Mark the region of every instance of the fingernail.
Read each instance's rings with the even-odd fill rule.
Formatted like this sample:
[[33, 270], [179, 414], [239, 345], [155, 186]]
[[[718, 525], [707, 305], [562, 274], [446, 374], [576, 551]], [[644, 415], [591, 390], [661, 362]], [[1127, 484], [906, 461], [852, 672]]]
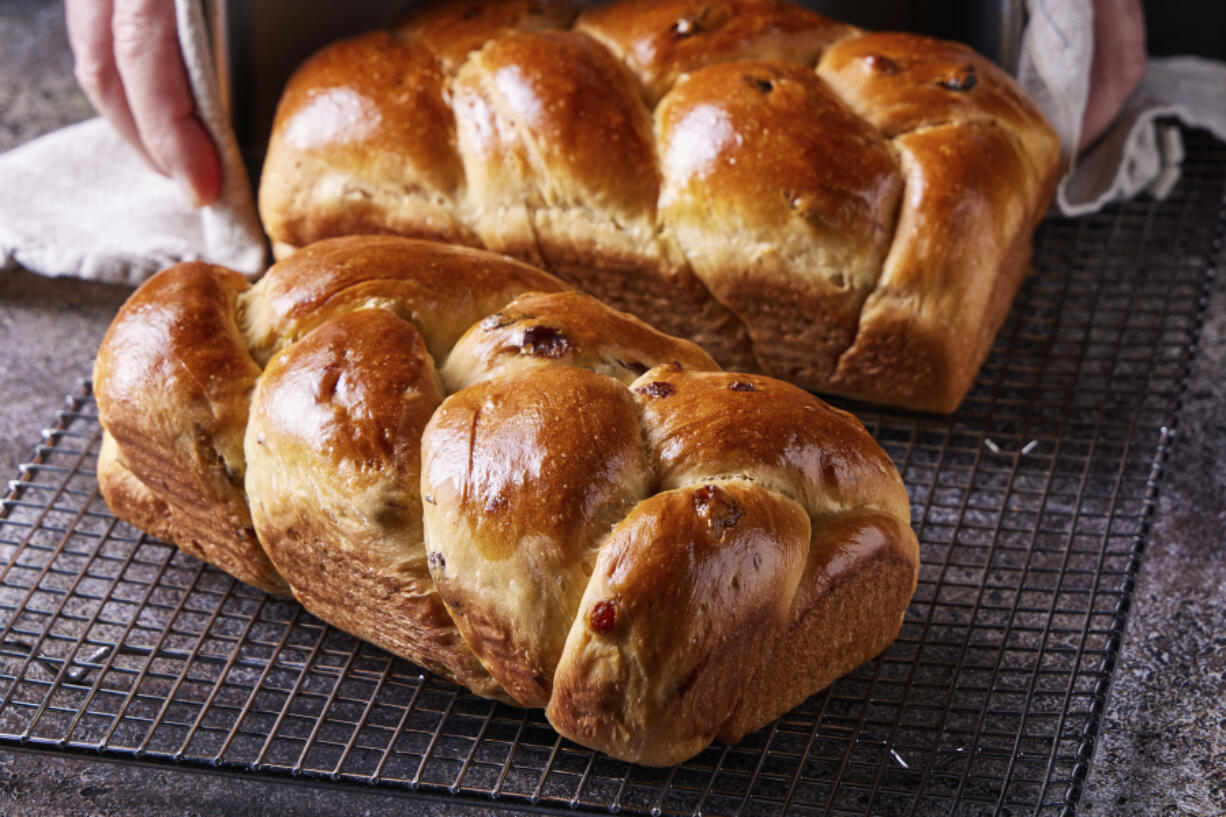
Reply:
[[200, 209], [204, 203], [200, 194], [185, 175], [175, 174], [174, 179], [180, 189], [183, 196], [192, 208], [196, 209]]

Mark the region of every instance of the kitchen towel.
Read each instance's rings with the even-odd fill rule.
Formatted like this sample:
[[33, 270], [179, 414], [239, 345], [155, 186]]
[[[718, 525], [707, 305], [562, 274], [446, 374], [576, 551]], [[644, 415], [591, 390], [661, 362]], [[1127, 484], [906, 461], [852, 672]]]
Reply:
[[[72, 126], [0, 155], [0, 267], [15, 263], [37, 272], [135, 283], [179, 260], [202, 259], [255, 275], [265, 263], [265, 245], [247, 177], [223, 106], [208, 37], [203, 0], [176, 0], [179, 39], [198, 113], [217, 146], [223, 169], [221, 198], [209, 207], [193, 211], [172, 182], [152, 172], [101, 119]], [[1226, 139], [1226, 64], [1191, 57], [1149, 59], [1142, 81], [1107, 134], [1078, 158], [1074, 154], [1088, 94], [1093, 44], [1092, 0], [1028, 0], [1029, 20], [1019, 59], [1019, 78], [1060, 131], [1067, 171], [1057, 191], [1056, 207], [1067, 216], [1094, 212], [1111, 202], [1144, 193], [1163, 197], [1178, 178], [1182, 147], [1178, 129], [1163, 120], [1170, 116]]]

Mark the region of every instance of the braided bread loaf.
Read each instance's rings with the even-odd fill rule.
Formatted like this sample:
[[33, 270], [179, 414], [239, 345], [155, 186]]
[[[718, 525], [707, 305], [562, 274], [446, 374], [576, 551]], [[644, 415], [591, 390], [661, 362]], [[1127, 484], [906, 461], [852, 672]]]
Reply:
[[546, 0], [477, 0], [433, 5], [387, 30], [332, 45], [301, 66], [282, 95], [260, 188], [260, 213], [279, 257], [323, 237], [361, 233], [396, 233], [487, 248], [532, 263], [671, 334], [694, 339], [729, 369], [762, 371], [812, 389], [925, 410], [953, 411], [970, 387], [1029, 264], [1031, 234], [1054, 190], [1058, 137], [1007, 74], [965, 46], [910, 34], [868, 33], [778, 0], [622, 0], [578, 14], [571, 3]]
[[694, 343], [670, 338], [533, 268], [481, 251], [392, 237], [350, 237], [319, 242], [276, 264], [254, 288], [232, 271], [199, 263], [180, 264], [150, 279], [125, 305], [104, 338], [94, 375], [100, 418], [107, 432], [97, 471], [103, 494], [117, 515], [271, 593], [291, 593], [320, 618], [486, 695], [542, 707], [561, 734], [619, 757], [648, 764], [679, 763], [717, 738], [731, 741], [771, 720], [883, 649], [895, 636], [916, 582], [919, 555], [904, 487], [894, 467], [857, 420], [795, 387], [763, 376], [724, 373]]

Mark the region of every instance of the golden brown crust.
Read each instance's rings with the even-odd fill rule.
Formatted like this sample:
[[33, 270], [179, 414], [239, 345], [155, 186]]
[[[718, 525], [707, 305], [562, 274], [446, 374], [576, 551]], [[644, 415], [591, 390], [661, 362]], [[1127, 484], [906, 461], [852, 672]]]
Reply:
[[647, 372], [631, 387], [640, 405], [660, 487], [671, 488], [706, 480], [748, 477], [792, 498], [816, 514], [828, 514], [859, 507], [875, 507], [907, 521], [910, 513], [905, 488], [887, 455], [875, 445], [861, 423], [851, 414], [834, 408], [801, 389], [773, 378], [725, 372], [689, 372], [669, 365]]
[[257, 362], [265, 362], [278, 350], [332, 316], [359, 308], [377, 306], [388, 309], [419, 327], [433, 356], [441, 358], [471, 324], [525, 291], [552, 292], [566, 289], [563, 283], [536, 268], [478, 251], [392, 236], [358, 236], [319, 242], [274, 265], [251, 291], [239, 299], [240, 323]]
[[787, 626], [777, 631], [775, 641], [767, 647], [758, 646], [764, 657], [749, 688], [762, 690], [764, 694], [743, 696], [735, 713], [722, 726], [717, 738], [732, 743], [804, 702], [813, 688], [822, 688], [882, 652], [897, 636], [918, 578], [918, 545], [913, 533], [897, 516], [863, 509], [814, 521], [808, 558], [786, 617]]
[[[883, 378], [893, 378], [893, 392], [912, 409], [953, 412], [971, 385], [1028, 267], [1030, 229], [1040, 215], [1033, 207], [1041, 181], [1033, 177], [1015, 138], [992, 122], [926, 127], [895, 139], [906, 175], [908, 194], [900, 215], [899, 231], [884, 266], [881, 281], [865, 303], [856, 340], [843, 356], [830, 380], [832, 390], [855, 397], [871, 398]], [[945, 224], [958, 224], [975, 236], [974, 242], [942, 229]]]
[[807, 517], [799, 506], [783, 497], [744, 481], [667, 490], [641, 503], [615, 529], [603, 547], [568, 637], [546, 716], [563, 735], [616, 756], [633, 758], [646, 765], [671, 765], [693, 756], [708, 745], [743, 698], [771, 694], [743, 683], [757, 674], [765, 652], [761, 649], [785, 623], [788, 605], [803, 567], [809, 534]]
[[[874, 286], [893, 231], [901, 182], [890, 146], [869, 125], [849, 111], [807, 67], [780, 62], [749, 61], [719, 64], [695, 71], [678, 81], [655, 111], [664, 178], [660, 217], [675, 235], [699, 278], [747, 325], [757, 360], [767, 374], [812, 383], [829, 379], [840, 355], [852, 342], [861, 305]], [[725, 237], [711, 242], [712, 233]]]
[[[730, 740], [759, 726], [882, 648], [897, 630], [919, 566], [902, 480], [859, 422], [796, 387], [767, 377], [719, 371], [707, 354], [575, 291], [522, 292], [530, 283], [560, 290], [557, 280], [493, 254], [386, 236], [328, 240], [280, 262], [256, 288], [221, 268], [183, 264], [152, 279], [123, 308], [100, 351], [96, 388], [105, 429], [98, 480], [117, 514], [244, 578], [287, 588], [315, 615], [488, 696], [544, 708], [561, 733], [624, 759], [653, 764], [678, 763], [720, 736]], [[252, 541], [230, 539], [232, 520], [242, 518]]]
[[575, 291], [550, 294], [529, 294], [520, 297], [473, 325], [455, 345], [441, 373], [449, 391], [457, 391], [473, 384], [500, 376], [562, 364], [589, 369], [629, 384], [646, 371], [660, 364], [675, 362], [691, 370], [715, 370], [719, 367], [701, 348], [691, 342], [666, 335], [633, 316], [612, 311], [592, 297]]
[[777, 0], [726, 0], [698, 3], [688, 0], [627, 0], [587, 10], [576, 23], [576, 29], [595, 37], [628, 66], [642, 84], [647, 102], [653, 106], [683, 73], [718, 63], [746, 60], [777, 60], [813, 66], [825, 47], [856, 30], [800, 6]]
[[429, 575], [420, 512], [420, 442], [422, 430], [442, 399], [430, 356], [417, 329], [383, 309], [349, 312], [323, 324], [271, 361], [254, 394], [246, 444], [249, 457], [247, 483], [255, 525], [269, 554], [299, 600], [314, 613], [337, 626], [489, 696], [502, 692], [465, 643], [446, 611]]
[[[335, 46], [306, 65], [288, 89], [269, 151], [262, 211], [277, 253], [338, 232], [395, 232], [480, 245], [532, 263], [671, 334], [694, 339], [726, 367], [783, 377], [811, 389], [926, 410], [951, 411], [970, 387], [1007, 302], [1027, 264], [1029, 237], [1051, 194], [1059, 155], [1057, 135], [1011, 77], [965, 46], [912, 34], [867, 33], [781, 0], [618, 0], [574, 16], [574, 6], [526, 0], [429, 5], [388, 34]], [[900, 219], [899, 201], [932, 200], [900, 178], [899, 158], [907, 159], [909, 138], [929, 128], [993, 126], [1018, 146], [1023, 176], [977, 175], [985, 161], [943, 162], [922, 183], [961, 192], [973, 220], [1005, 223], [985, 238], [968, 223], [922, 215]], [[301, 147], [291, 124], [319, 106], [323, 134], [342, 126], [332, 93], [387, 113], [386, 125], [356, 109], [351, 131]], [[910, 304], [955, 300], [951, 293], [974, 295], [942, 321], [914, 313]], [[946, 238], [970, 249], [962, 257], [930, 258], [908, 248]], [[397, 71], [413, 81], [414, 95], [383, 87]], [[903, 275], [886, 258], [906, 258], [915, 269]], [[361, 78], [372, 63], [390, 68], [376, 79]], [[403, 144], [383, 137], [407, 128]], [[989, 304], [984, 320], [971, 303]]]
[[[454, 78], [453, 92], [460, 142], [464, 149], [471, 193], [483, 201], [521, 200], [530, 208], [600, 207], [589, 215], [598, 220], [650, 218], [659, 189], [649, 114], [638, 101], [633, 82], [622, 66], [590, 38], [566, 30], [510, 34], [490, 42], [467, 61]], [[501, 250], [494, 224], [478, 229], [490, 250]]]
[[[631, 387], [639, 403], [661, 493], [639, 504], [606, 541], [568, 638], [547, 714], [559, 731], [580, 742], [648, 764], [667, 765], [688, 758], [715, 737], [733, 741], [800, 703], [818, 683], [823, 686], [883, 650], [896, 635], [918, 576], [918, 543], [910, 526], [906, 491], [889, 461], [853, 416], [833, 409], [798, 388], [769, 378], [721, 372], [694, 372], [663, 365], [644, 374]], [[773, 578], [761, 555], [799, 561]], [[688, 640], [651, 638], [643, 633], [674, 628], [690, 635]], [[745, 563], [738, 548], [755, 536], [767, 536], [747, 551], [754, 557]], [[691, 583], [714, 575], [722, 585], [696, 588]], [[706, 557], [735, 563], [715, 567], [702, 563]], [[755, 679], [749, 684], [729, 685], [728, 677]], [[607, 628], [594, 625], [596, 617], [614, 622]]]
[[240, 274], [222, 268], [192, 261], [158, 273], [133, 294], [105, 334], [94, 368], [95, 393], [101, 422], [118, 445], [120, 462], [168, 507], [167, 528], [182, 548], [269, 592], [284, 595], [288, 590], [257, 541], [243, 491], [245, 464], [242, 439], [247, 420], [248, 400], [259, 370], [242, 341], [235, 321], [235, 300], [249, 285]]
[[828, 48], [816, 70], [856, 112], [891, 138], [923, 127], [972, 121], [995, 123], [1015, 134], [1039, 169], [1054, 165], [1059, 144], [1042, 114], [1017, 83], [1000, 68], [965, 45], [909, 33], [883, 32], [848, 38]]
[[452, 395], [437, 412], [422, 437], [424, 512], [437, 586], [460, 629], [490, 672], [521, 705], [540, 707], [549, 702], [553, 674], [603, 534], [649, 489], [650, 473], [641, 443], [634, 403], [625, 387], [604, 375], [560, 365], [480, 383]]
[[642, 106], [633, 80], [622, 65], [590, 38], [573, 32], [550, 31], [512, 34], [493, 40], [470, 58], [456, 74], [452, 92], [460, 146], [467, 174], [469, 218], [485, 247], [543, 267], [609, 303], [652, 317], [660, 330], [689, 336], [723, 355], [723, 362], [752, 367], [752, 354], [736, 320], [698, 281], [675, 247], [657, 229], [656, 206], [660, 188], [650, 115]]
[[440, 2], [429, 4], [409, 14], [393, 25], [392, 30], [400, 38], [417, 40], [431, 50], [452, 75], [470, 53], [481, 49], [488, 41], [509, 33], [524, 31], [540, 31], [568, 27], [577, 15], [577, 4], [568, 0], [468, 0], [464, 2]]
[[445, 75], [430, 53], [380, 31], [335, 44], [312, 58], [297, 71], [282, 94], [274, 124], [282, 149], [268, 152], [259, 193], [266, 231], [281, 243], [300, 246], [331, 236], [391, 232], [478, 246], [478, 239], [464, 223], [458, 199], [463, 189], [463, 169], [456, 149], [454, 117], [444, 98]]

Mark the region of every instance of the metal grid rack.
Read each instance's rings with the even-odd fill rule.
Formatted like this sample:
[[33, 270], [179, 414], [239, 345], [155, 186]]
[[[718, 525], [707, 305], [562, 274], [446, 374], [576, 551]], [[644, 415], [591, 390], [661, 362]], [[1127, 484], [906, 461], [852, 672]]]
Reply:
[[1039, 231], [1036, 264], [969, 399], [955, 416], [943, 418], [852, 406], [895, 460], [909, 487], [923, 561], [917, 592], [896, 644], [794, 711], [735, 746], [716, 745], [678, 768], [654, 770], [618, 762], [558, 738], [540, 714], [474, 697], [314, 619], [295, 604], [266, 596], [114, 519], [99, 497], [93, 470], [100, 434], [88, 389], [73, 399], [11, 487], [0, 511], [0, 742], [344, 781], [545, 808], [663, 814], [978, 815], [988, 813], [1069, 814], [1075, 809], [1096, 738], [1152, 508], [1226, 217], [1226, 148], [1190, 133], [1186, 175], [1170, 200], [1136, 202], [1078, 221], [1048, 220]]

